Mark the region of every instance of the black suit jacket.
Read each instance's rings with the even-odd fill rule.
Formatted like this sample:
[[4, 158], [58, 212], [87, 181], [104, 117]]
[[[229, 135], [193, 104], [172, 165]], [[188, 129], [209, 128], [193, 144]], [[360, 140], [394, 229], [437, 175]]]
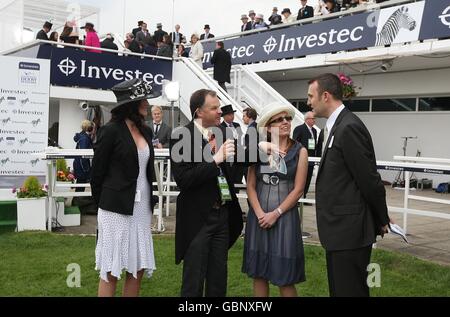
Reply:
[[246, 24], [242, 24], [241, 27], [241, 32], [248, 31], [252, 29], [252, 25], [251, 21], [247, 22]]
[[257, 131], [257, 122], [255, 121], [248, 125], [248, 127], [246, 133], [244, 137], [244, 145], [246, 149], [249, 149], [251, 143], [250, 142], [250, 137], [255, 138], [255, 139], [251, 141], [258, 143], [259, 139]]
[[[92, 175], [91, 182], [92, 195], [100, 208], [109, 211], [132, 216], [133, 212], [139, 167], [137, 147], [129, 130], [125, 122], [110, 122], [101, 128], [98, 132], [97, 141], [94, 147], [94, 157], [92, 163]], [[150, 158], [147, 165], [146, 175], [150, 185], [154, 177], [154, 151], [152, 145], [152, 133], [150, 127], [144, 126], [142, 133], [150, 148]], [[150, 193], [150, 197], [152, 197], [152, 186], [149, 187]]]
[[302, 13], [302, 8], [299, 9], [297, 17], [297, 20], [301, 20], [303, 19], [310, 18], [314, 17], [314, 10], [312, 6], [308, 6], [308, 4], [303, 11]]
[[49, 39], [46, 32], [43, 30], [41, 30], [37, 33], [36, 38], [38, 40], [46, 40], [48, 41]]
[[[214, 34], [209, 33], [208, 35], [208, 39], [216, 37], [214, 35]], [[204, 40], [205, 38], [205, 34], [201, 34], [200, 39], [200, 40]]]
[[345, 108], [338, 117], [329, 135], [318, 172], [316, 187], [316, 210], [318, 231], [321, 243], [327, 251], [345, 250], [361, 248], [373, 244], [377, 235], [381, 233], [381, 227], [389, 223], [385, 194], [385, 189], [376, 166], [376, 160], [372, 141], [369, 131], [358, 117]]
[[[210, 162], [206, 161], [201, 154], [205, 148], [209, 146], [208, 142], [202, 137], [201, 133], [191, 121], [183, 130], [189, 131], [189, 135], [184, 134], [181, 136], [177, 135], [181, 130], [177, 129], [172, 133], [171, 144], [171, 154], [173, 173], [174, 178], [180, 190], [180, 194], [177, 198], [176, 215], [175, 252], [176, 265], [184, 258], [185, 253], [191, 242], [206, 223], [207, 215], [211, 211], [213, 206], [220, 198], [220, 194], [217, 182], [217, 177], [221, 172], [210, 156]], [[222, 163], [220, 167], [225, 175], [231, 192], [232, 201], [225, 203], [229, 214], [228, 220], [229, 224], [229, 247], [232, 246], [239, 236], [243, 228], [242, 211], [235, 193], [235, 189], [230, 177], [230, 167], [228, 163]], [[192, 135], [186, 144], [190, 144], [190, 152], [189, 161], [176, 162], [173, 155], [178, 152], [178, 142]], [[193, 154], [197, 151], [202, 158], [200, 162], [195, 162]], [[205, 153], [210, 153], [206, 149]]]
[[[308, 151], [308, 156], [311, 157], [320, 157], [321, 155], [321, 150], [319, 153], [318, 149], [318, 145], [317, 134], [312, 136], [306, 124], [304, 124], [297, 126], [294, 130], [293, 135], [293, 139], [297, 141], [303, 145]], [[308, 148], [309, 142], [308, 142], [310, 138], [314, 138], [315, 142], [315, 149], [313, 150], [309, 150]], [[317, 133], [315, 129], [313, 128], [312, 127], [313, 132]]]
[[214, 66], [213, 78], [220, 83], [226, 82], [231, 83], [230, 74], [232, 64], [231, 60], [231, 56], [229, 52], [222, 48], [220, 48], [215, 50], [211, 59], [211, 62]]
[[[238, 134], [238, 140], [240, 143], [243, 133], [239, 123], [233, 122], [233, 125], [236, 130]], [[228, 128], [229, 129], [231, 130], [227, 125], [225, 121], [224, 121], [219, 125], [224, 128], [226, 132]], [[229, 135], [232, 133], [228, 132]]]

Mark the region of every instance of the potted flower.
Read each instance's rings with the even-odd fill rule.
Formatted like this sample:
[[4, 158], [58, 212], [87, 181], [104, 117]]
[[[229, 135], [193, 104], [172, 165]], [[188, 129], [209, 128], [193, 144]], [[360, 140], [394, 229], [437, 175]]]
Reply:
[[17, 197], [17, 231], [34, 230], [46, 230], [47, 216], [47, 186], [42, 186], [37, 178], [30, 175], [19, 189], [14, 188], [13, 191]]
[[73, 183], [75, 182], [75, 178], [73, 174], [67, 166], [67, 162], [63, 159], [58, 159], [56, 163], [57, 169], [57, 181], [62, 182], [69, 182]]
[[341, 82], [343, 91], [343, 99], [346, 100], [350, 100], [358, 95], [358, 92], [356, 91], [357, 87], [355, 86], [353, 81], [351, 77], [346, 75], [343, 73], [338, 73], [337, 75], [339, 78]]

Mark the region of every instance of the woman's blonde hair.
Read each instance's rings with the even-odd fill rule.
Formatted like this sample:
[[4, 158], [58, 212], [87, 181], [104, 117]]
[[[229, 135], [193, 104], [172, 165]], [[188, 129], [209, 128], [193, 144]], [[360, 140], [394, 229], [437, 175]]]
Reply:
[[91, 121], [87, 120], [83, 120], [81, 124], [81, 127], [82, 131], [86, 131], [84, 132], [91, 130], [93, 127], [93, 123]]

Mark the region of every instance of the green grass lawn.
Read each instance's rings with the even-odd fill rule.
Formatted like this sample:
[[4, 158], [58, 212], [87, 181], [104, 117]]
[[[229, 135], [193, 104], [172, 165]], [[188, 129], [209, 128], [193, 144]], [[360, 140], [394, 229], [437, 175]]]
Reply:
[[[66, 236], [46, 233], [0, 233], [0, 296], [96, 296], [98, 280], [98, 275], [94, 268], [94, 259], [95, 237]], [[381, 265], [381, 287], [372, 289], [371, 294], [375, 296], [450, 296], [450, 267], [441, 266], [406, 255], [378, 250], [374, 250], [372, 261]], [[155, 253], [157, 268], [151, 279], [143, 279], [141, 296], [178, 296], [181, 278], [181, 265], [174, 265], [174, 238], [169, 236], [154, 236]], [[324, 253], [321, 247], [305, 245], [307, 282], [298, 285], [299, 296], [328, 296]], [[252, 296], [252, 280], [241, 272], [243, 241], [239, 240], [230, 252], [228, 296]], [[65, 282], [69, 274], [66, 269], [70, 263], [79, 263], [81, 270], [81, 288], [69, 288]], [[272, 287], [272, 295], [278, 296], [278, 288]]]

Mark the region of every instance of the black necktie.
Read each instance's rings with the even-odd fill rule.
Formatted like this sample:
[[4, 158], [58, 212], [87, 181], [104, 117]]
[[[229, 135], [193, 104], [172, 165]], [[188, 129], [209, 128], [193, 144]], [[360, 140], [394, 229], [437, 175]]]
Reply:
[[156, 137], [157, 133], [158, 135], [159, 129], [160, 124], [154, 124], [156, 125], [155, 129], [155, 133], [154, 133]]

